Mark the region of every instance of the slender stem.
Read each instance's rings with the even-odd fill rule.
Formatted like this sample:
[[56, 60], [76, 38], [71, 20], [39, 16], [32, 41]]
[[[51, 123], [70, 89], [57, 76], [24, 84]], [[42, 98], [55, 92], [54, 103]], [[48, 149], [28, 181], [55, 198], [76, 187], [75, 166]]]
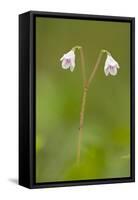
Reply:
[[83, 48], [78, 49], [80, 50], [81, 64], [81, 69], [82, 73], [83, 83], [84, 85], [86, 78], [85, 65], [84, 53], [83, 52]]
[[79, 133], [78, 137], [77, 154], [77, 163], [78, 165], [80, 161], [81, 151], [81, 144], [83, 132], [84, 116], [86, 101], [86, 99], [89, 87], [92, 80], [97, 70], [101, 60], [103, 53], [111, 54], [106, 50], [101, 50], [95, 65], [93, 70], [92, 71], [88, 80], [89, 81], [85, 81], [85, 68], [84, 57], [83, 53], [82, 48], [79, 49], [81, 49], [80, 53], [81, 51], [81, 58], [82, 66], [82, 70], [84, 85], [82, 98], [81, 109], [80, 116]]
[[81, 63], [81, 69], [83, 81], [83, 84], [85, 84], [86, 77], [85, 66], [85, 61], [84, 57], [83, 48], [81, 46], [77, 45], [72, 48], [72, 49], [75, 53], [76, 49], [80, 51]]
[[103, 53], [107, 53], [107, 51], [105, 50], [101, 50], [99, 54], [98, 58], [94, 67], [92, 71], [88, 80], [88, 88], [90, 84], [94, 77], [100, 63]]
[[79, 164], [80, 160], [81, 148], [82, 134], [84, 119], [84, 113], [85, 109], [86, 99], [88, 90], [89, 89], [85, 86], [83, 90], [82, 100], [81, 107], [80, 117], [79, 132], [78, 138], [77, 153], [77, 164]]

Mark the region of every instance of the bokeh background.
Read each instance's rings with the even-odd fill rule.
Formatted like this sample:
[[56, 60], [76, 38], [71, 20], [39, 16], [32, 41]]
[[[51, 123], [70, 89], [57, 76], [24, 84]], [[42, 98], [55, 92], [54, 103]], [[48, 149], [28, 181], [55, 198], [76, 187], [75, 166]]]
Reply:
[[[130, 177], [130, 23], [99, 21], [48, 18], [36, 17], [36, 183], [47, 182], [62, 181], [109, 178], [126, 177]], [[81, 160], [79, 165], [76, 165], [77, 143], [82, 91], [82, 79], [80, 67], [80, 54], [76, 50], [76, 66], [73, 73], [68, 70], [63, 70], [59, 59], [75, 45], [79, 45], [83, 47], [85, 57], [87, 77], [95, 63], [101, 49], [106, 49], [111, 52], [112, 56], [116, 59], [120, 66], [117, 76], [105, 76], [103, 71], [106, 55], [103, 56], [98, 69], [88, 92], [84, 121], [83, 137], [81, 147]]]

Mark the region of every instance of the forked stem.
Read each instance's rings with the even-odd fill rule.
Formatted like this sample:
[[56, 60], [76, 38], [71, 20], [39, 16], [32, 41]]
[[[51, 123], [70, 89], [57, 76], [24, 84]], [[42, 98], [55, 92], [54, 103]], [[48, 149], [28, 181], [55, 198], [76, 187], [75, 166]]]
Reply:
[[98, 58], [94, 67], [92, 70], [92, 71], [88, 80], [88, 88], [90, 84], [94, 77], [100, 63], [103, 53], [107, 53], [109, 56], [110, 54], [106, 49], [105, 51], [104, 49], [100, 51]]
[[[85, 69], [84, 57], [82, 57], [82, 61], [81, 59], [82, 65], [82, 71], [84, 84], [83, 91], [82, 100], [81, 107], [80, 116], [79, 133], [78, 137], [77, 154], [77, 164], [79, 164], [81, 155], [81, 144], [83, 132], [84, 116], [86, 101], [86, 99], [89, 87], [94, 77], [100, 63], [103, 53], [107, 53], [109, 56], [110, 54], [106, 49], [105, 51], [104, 49], [100, 51], [98, 58], [94, 67], [92, 71], [88, 80], [89, 81], [86, 81], [86, 77], [84, 77], [85, 70], [84, 72], [83, 69]], [[83, 55], [83, 51], [82, 54]]]

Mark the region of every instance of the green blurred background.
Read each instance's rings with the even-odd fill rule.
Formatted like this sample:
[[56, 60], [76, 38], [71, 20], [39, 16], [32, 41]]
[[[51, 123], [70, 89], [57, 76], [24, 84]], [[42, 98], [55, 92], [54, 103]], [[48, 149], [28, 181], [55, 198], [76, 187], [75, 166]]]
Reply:
[[[49, 18], [37, 17], [36, 20], [36, 182], [68, 181], [71, 180], [97, 179], [105, 178], [126, 177], [130, 176], [130, 23], [100, 21], [78, 20]], [[89, 75], [91, 70], [95, 63], [101, 49], [106, 49], [111, 52], [112, 56], [116, 59], [120, 66], [117, 76], [110, 76], [106, 77], [103, 70], [106, 55], [103, 56], [98, 70], [88, 92], [84, 121], [83, 137], [81, 147], [81, 160], [79, 166], [76, 164], [76, 160], [79, 120], [82, 91], [82, 79], [80, 67], [80, 55], [78, 51], [76, 53], [76, 66], [73, 73], [68, 70], [63, 70], [61, 67], [60, 58], [71, 49], [74, 45], [79, 45], [83, 47], [85, 57], [87, 76]]]

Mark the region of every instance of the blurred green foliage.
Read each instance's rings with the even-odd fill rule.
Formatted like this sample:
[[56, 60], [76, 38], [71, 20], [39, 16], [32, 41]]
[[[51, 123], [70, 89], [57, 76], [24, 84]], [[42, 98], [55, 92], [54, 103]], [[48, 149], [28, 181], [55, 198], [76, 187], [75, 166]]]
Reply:
[[[36, 17], [36, 22], [36, 182], [64, 181], [69, 180], [97, 179], [103, 178], [126, 177], [130, 176], [130, 23], [81, 20], [60, 19]], [[79, 167], [76, 164], [77, 144], [78, 136], [79, 118], [82, 92], [82, 79], [80, 67], [80, 57], [79, 52], [76, 52], [76, 66], [73, 74], [68, 70], [63, 70], [61, 67], [60, 59], [63, 54], [67, 52], [75, 45], [79, 45], [83, 47], [85, 56], [87, 77], [95, 63], [100, 50], [104, 48], [110, 51], [119, 64], [120, 68], [117, 76], [105, 76], [103, 71], [106, 55], [104, 55], [101, 62], [98, 70], [89, 90], [86, 105], [82, 143], [81, 150], [81, 159]]]

